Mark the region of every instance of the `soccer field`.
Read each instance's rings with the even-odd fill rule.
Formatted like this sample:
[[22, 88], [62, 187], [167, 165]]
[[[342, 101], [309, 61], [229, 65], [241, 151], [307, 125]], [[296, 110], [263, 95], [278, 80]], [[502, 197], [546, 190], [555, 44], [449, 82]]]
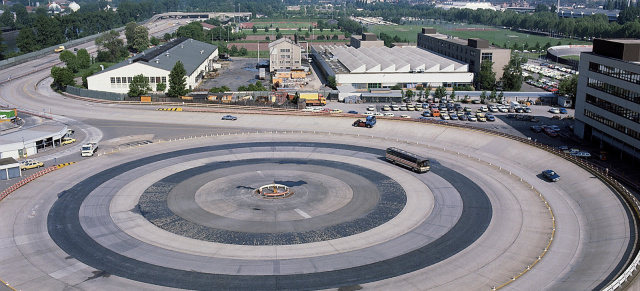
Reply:
[[377, 25], [368, 27], [369, 31], [378, 34], [382, 32], [392, 36], [398, 35], [402, 39], [406, 39], [410, 42], [417, 42], [417, 33], [421, 32], [422, 27], [434, 27], [438, 33], [445, 34], [467, 39], [470, 38], [479, 38], [488, 40], [491, 43], [502, 47], [505, 44], [511, 47], [515, 43], [521, 46], [527, 42], [531, 48], [538, 42], [540, 46], [544, 46], [548, 42], [553, 46], [558, 45], [559, 41], [562, 45], [573, 44], [592, 44], [589, 42], [567, 39], [554, 38], [532, 35], [516, 32], [510, 30], [487, 26], [460, 24], [435, 24], [426, 20], [424, 25], [405, 25], [393, 26]]

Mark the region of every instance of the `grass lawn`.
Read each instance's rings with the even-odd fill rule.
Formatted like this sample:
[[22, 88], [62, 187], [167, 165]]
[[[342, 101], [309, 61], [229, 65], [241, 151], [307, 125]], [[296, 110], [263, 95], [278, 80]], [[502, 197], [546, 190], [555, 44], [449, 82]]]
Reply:
[[580, 56], [578, 55], [568, 55], [566, 56], [562, 56], [562, 58], [573, 60], [577, 60], [578, 61], [580, 60]]
[[536, 42], [543, 46], [548, 42], [553, 46], [557, 45], [560, 41], [562, 45], [571, 44], [592, 44], [589, 42], [567, 39], [561, 39], [532, 35], [516, 32], [510, 30], [493, 27], [477, 25], [459, 24], [435, 24], [426, 20], [424, 25], [407, 25], [391, 26], [377, 25], [368, 27], [370, 32], [378, 33], [383, 32], [392, 36], [398, 35], [402, 39], [406, 39], [411, 42], [417, 42], [417, 33], [421, 32], [421, 27], [435, 27], [437, 32], [462, 38], [482, 38], [502, 47], [505, 43], [510, 46], [516, 43], [521, 46], [527, 43], [531, 47], [535, 46]]
[[[254, 34], [251, 29], [244, 29], [243, 32], [247, 35], [276, 35], [275, 25], [272, 29], [271, 27], [268, 32], [265, 32], [264, 29], [260, 29]], [[281, 28], [279, 32], [284, 35], [293, 35], [297, 33], [304, 36], [308, 29], [302, 29], [299, 33], [297, 29], [287, 29]], [[313, 33], [309, 34], [320, 35], [332, 35], [336, 34], [341, 35], [345, 34], [338, 30], [334, 30], [334, 32], [331, 32], [330, 29], [324, 29], [321, 33], [319, 29], [315, 29]]]

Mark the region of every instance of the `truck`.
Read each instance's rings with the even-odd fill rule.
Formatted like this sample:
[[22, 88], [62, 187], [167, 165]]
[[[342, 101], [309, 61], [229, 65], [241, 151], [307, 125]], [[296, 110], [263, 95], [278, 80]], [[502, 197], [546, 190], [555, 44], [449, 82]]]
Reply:
[[360, 119], [356, 120], [353, 124], [354, 127], [361, 127], [372, 128], [376, 123], [376, 117], [372, 115], [368, 116], [367, 116], [365, 120]]
[[98, 143], [96, 142], [90, 142], [82, 146], [81, 151], [81, 155], [82, 157], [89, 156], [93, 156], [96, 151], [97, 151], [98, 147]]
[[265, 80], [266, 76], [266, 72], [265, 68], [261, 68], [263, 67], [259, 68], [259, 79], [261, 80]]
[[305, 100], [306, 107], [307, 106], [322, 106], [326, 105], [326, 100], [323, 96], [322, 94], [316, 93], [300, 93], [299, 96], [299, 100]]

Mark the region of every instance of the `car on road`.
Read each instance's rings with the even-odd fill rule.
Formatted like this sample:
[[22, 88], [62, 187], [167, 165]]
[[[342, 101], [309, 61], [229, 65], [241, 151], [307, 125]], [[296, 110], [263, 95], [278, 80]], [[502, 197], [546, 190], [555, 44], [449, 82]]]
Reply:
[[403, 118], [412, 118], [408, 115], [404, 114], [399, 117]]
[[66, 137], [68, 138], [63, 138], [61, 144], [59, 145], [63, 146], [61, 145], [66, 145], [76, 142], [76, 139], [72, 138], [70, 138]]
[[570, 154], [577, 157], [587, 158], [590, 158], [591, 156], [592, 155], [588, 152], [577, 152], [575, 153]]
[[358, 112], [353, 110], [346, 112], [349, 114], [358, 114]]
[[550, 181], [555, 182], [559, 181], [560, 177], [555, 171], [551, 170], [544, 170], [546, 171], [542, 171], [542, 173], [543, 177]]
[[560, 114], [560, 110], [557, 108], [553, 107], [549, 109], [548, 112], [556, 114]]
[[21, 170], [25, 170], [37, 168], [45, 166], [44, 165], [44, 163], [34, 160], [30, 159], [28, 160], [24, 160], [20, 162], [20, 168]]
[[396, 114], [389, 112], [384, 113], [384, 116], [387, 117], [394, 117], [395, 115]]
[[341, 113], [344, 112], [340, 109], [333, 109], [329, 112], [332, 113]]
[[237, 120], [237, 117], [230, 115], [226, 115], [222, 117], [222, 120]]
[[566, 109], [564, 108], [559, 108], [559, 113], [562, 114], [567, 114], [568, 113]]

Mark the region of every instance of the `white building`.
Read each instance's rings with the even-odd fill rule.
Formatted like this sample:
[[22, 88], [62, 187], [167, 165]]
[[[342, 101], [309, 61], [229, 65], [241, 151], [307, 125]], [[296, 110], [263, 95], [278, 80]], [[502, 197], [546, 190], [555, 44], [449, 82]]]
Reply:
[[220, 66], [214, 63], [218, 56], [218, 50], [216, 46], [184, 37], [165, 44], [145, 51], [135, 56], [99, 72], [87, 78], [88, 89], [92, 90], [119, 93], [127, 93], [133, 77], [141, 74], [149, 80], [152, 90], [156, 90], [157, 84], [164, 83], [169, 90], [168, 81], [170, 72], [178, 61], [182, 62], [186, 71], [186, 82], [188, 90], [196, 87], [206, 73]]
[[634, 39], [595, 39], [593, 45], [593, 52], [582, 52], [580, 59], [578, 86], [576, 97], [575, 112], [576, 123], [574, 132], [580, 137], [586, 140], [598, 143], [602, 148], [612, 148], [624, 154], [619, 157], [633, 157], [640, 160], [640, 40]]
[[291, 40], [287, 38], [282, 38], [273, 42], [269, 43], [270, 59], [270, 71], [298, 69], [302, 69], [301, 58], [301, 54], [302, 50], [301, 46], [295, 43]]
[[426, 50], [414, 47], [396, 47], [392, 48], [384, 47], [362, 47], [357, 49], [352, 47], [329, 45], [320, 45], [313, 48], [316, 50], [315, 59], [325, 75], [335, 77], [337, 85], [350, 85], [359, 90], [378, 88], [388, 88], [399, 84], [404, 88], [414, 88], [420, 85], [426, 88], [429, 84], [434, 88], [440, 86], [448, 87], [470, 85], [473, 81], [473, 73], [468, 72], [468, 65], [459, 61], [436, 54]]

